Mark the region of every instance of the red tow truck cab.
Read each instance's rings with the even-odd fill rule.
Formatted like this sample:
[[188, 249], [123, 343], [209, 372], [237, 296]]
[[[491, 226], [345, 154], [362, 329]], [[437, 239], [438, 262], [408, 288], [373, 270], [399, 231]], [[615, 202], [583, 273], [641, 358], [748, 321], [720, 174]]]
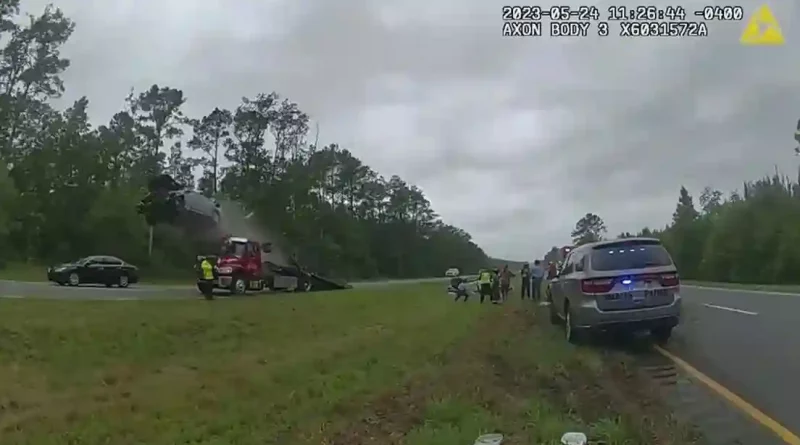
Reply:
[[216, 274], [215, 287], [227, 289], [236, 294], [242, 294], [249, 290], [259, 291], [265, 288], [264, 266], [262, 260], [262, 253], [269, 253], [269, 244], [261, 245], [260, 243], [243, 238], [230, 236], [223, 239], [221, 251], [216, 263], [215, 270]]
[[297, 277], [277, 274], [272, 271], [266, 255], [273, 249], [271, 243], [261, 243], [241, 237], [228, 236], [223, 238], [220, 253], [216, 260], [214, 271], [215, 275], [214, 287], [227, 290], [234, 294], [243, 294], [249, 291], [276, 290], [288, 290], [297, 288], [298, 281]]
[[219, 255], [197, 257], [198, 289], [202, 292], [206, 283], [203, 279], [200, 266], [203, 259], [211, 261], [214, 266], [214, 288], [228, 290], [234, 294], [241, 294], [251, 291], [260, 291], [265, 290], [302, 292], [347, 289], [351, 286], [341, 281], [324, 277], [309, 271], [297, 262], [296, 258], [290, 257], [287, 264], [279, 264], [269, 261], [267, 256], [272, 250], [272, 243], [261, 243], [240, 237], [227, 236], [222, 239], [222, 246]]

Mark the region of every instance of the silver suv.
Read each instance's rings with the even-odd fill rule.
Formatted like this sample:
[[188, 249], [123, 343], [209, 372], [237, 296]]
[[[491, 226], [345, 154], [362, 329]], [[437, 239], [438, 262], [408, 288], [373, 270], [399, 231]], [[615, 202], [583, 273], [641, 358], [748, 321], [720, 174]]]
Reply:
[[564, 323], [567, 340], [573, 343], [580, 341], [583, 335], [592, 330], [617, 330], [634, 331], [649, 330], [656, 341], [662, 343], [668, 340], [681, 315], [680, 281], [677, 270], [669, 254], [658, 239], [648, 238], [631, 238], [591, 243], [577, 247], [566, 257], [558, 274], [548, 287], [548, 297], [551, 321], [555, 324]]

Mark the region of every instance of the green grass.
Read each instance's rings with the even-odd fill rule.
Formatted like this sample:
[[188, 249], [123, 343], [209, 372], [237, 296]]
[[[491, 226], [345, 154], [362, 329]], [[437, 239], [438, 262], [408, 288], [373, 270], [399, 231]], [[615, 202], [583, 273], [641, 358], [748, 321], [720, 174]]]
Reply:
[[683, 284], [702, 287], [714, 287], [730, 289], [737, 289], [761, 291], [783, 292], [790, 293], [796, 293], [800, 294], [800, 285], [785, 285], [763, 284], [747, 284], [737, 283], [715, 282], [711, 282], [688, 280], [682, 280]]
[[555, 444], [563, 432], [577, 430], [610, 444], [687, 444], [693, 440], [689, 431], [676, 424], [645, 381], [624, 371], [624, 356], [600, 356], [594, 349], [569, 346], [539, 313], [517, 301], [502, 306], [454, 303], [442, 293], [441, 282], [290, 296], [201, 301], [84, 301], [0, 300], [0, 443], [23, 445], [167, 444], [350, 444], [461, 445], [471, 443], [479, 433], [501, 431], [510, 445]]

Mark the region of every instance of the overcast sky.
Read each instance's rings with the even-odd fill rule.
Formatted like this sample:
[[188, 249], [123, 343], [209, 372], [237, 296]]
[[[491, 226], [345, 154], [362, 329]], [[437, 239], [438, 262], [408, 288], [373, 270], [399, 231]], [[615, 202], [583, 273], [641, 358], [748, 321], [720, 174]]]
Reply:
[[[710, 37], [666, 39], [609, 37], [567, 38], [502, 38], [501, 2], [494, 0], [59, 0], [56, 4], [78, 23], [75, 34], [63, 52], [73, 63], [66, 75], [66, 102], [88, 95], [95, 123], [103, 123], [118, 110], [131, 86], [141, 90], [154, 83], [183, 89], [188, 98], [186, 113], [198, 118], [217, 106], [235, 108], [241, 97], [274, 90], [296, 102], [320, 124], [320, 143], [338, 142], [386, 177], [395, 174], [421, 187], [446, 221], [466, 229], [491, 256], [532, 260], [550, 247], [567, 243], [576, 219], [587, 212], [596, 212], [606, 221], [610, 234], [664, 225], [670, 219], [681, 183], [697, 196], [704, 185], [730, 190], [775, 168], [794, 174], [799, 159], [792, 156], [794, 126], [800, 116], [800, 5], [794, 1], [770, 2], [788, 44], [781, 47], [742, 47], [738, 41], [745, 22], [709, 23]], [[640, 4], [625, 0], [595, 3], [605, 18], [609, 6]], [[37, 13], [47, 1], [23, 1], [25, 9]], [[762, 4], [760, 0], [739, 3], [748, 15]], [[706, 2], [683, 2], [690, 14]]]

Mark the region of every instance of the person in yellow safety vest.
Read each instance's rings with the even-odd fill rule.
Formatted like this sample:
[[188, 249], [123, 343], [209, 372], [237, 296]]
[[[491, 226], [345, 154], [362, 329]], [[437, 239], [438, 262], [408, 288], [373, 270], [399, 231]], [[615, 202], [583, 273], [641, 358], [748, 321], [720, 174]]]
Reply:
[[483, 303], [486, 297], [488, 297], [491, 299], [492, 294], [493, 272], [487, 269], [482, 269], [479, 273], [479, 277], [478, 279], [479, 285], [480, 303]]
[[213, 270], [213, 266], [207, 258], [203, 258], [200, 264], [201, 274], [201, 278], [198, 283], [198, 287], [199, 287], [203, 295], [208, 299], [212, 299], [213, 297], [214, 275]]

